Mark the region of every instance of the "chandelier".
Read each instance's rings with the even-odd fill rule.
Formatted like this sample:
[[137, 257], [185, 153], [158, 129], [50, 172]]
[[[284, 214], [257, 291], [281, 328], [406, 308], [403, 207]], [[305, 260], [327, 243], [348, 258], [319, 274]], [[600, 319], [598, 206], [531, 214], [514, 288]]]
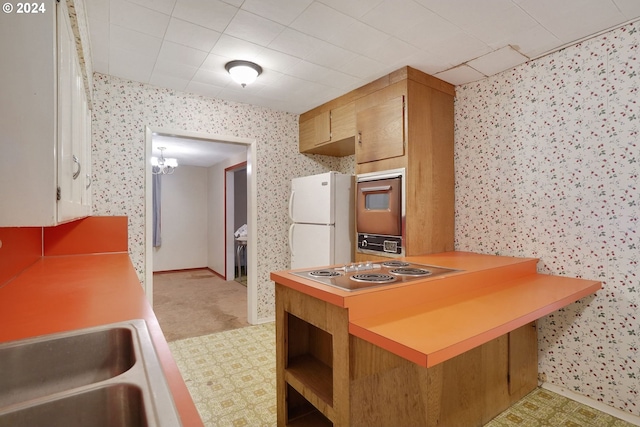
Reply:
[[163, 174], [171, 174], [174, 172], [178, 165], [177, 159], [173, 158], [164, 158], [163, 152], [167, 147], [157, 147], [160, 151], [160, 157], [151, 157], [152, 172], [154, 175]]

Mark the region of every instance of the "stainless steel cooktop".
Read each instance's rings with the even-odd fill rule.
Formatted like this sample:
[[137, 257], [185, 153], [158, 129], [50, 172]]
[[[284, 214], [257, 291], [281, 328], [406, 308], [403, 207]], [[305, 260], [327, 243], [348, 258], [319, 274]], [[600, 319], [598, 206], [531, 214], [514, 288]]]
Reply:
[[410, 282], [461, 271], [444, 267], [412, 263], [397, 260], [382, 262], [370, 262], [356, 263], [334, 268], [323, 268], [289, 273], [291, 274], [344, 290], [349, 291], [372, 288], [386, 285]]

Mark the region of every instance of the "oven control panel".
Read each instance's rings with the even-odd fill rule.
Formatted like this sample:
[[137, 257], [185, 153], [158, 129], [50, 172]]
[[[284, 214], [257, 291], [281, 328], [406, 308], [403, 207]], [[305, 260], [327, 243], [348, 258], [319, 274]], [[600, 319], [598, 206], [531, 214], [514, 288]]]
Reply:
[[403, 252], [402, 238], [398, 236], [375, 235], [375, 234], [358, 233], [358, 251], [363, 253], [378, 254], [403, 255], [404, 251]]

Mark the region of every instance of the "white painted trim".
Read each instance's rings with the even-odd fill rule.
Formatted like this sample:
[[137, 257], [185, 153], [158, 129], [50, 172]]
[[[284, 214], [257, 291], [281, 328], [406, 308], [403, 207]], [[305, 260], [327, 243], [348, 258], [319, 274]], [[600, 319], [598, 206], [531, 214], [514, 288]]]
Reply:
[[156, 133], [164, 135], [229, 143], [243, 144], [247, 146], [247, 177], [248, 193], [247, 220], [248, 224], [247, 261], [249, 267], [247, 289], [247, 321], [252, 324], [265, 323], [258, 319], [257, 280], [257, 236], [257, 208], [257, 176], [256, 172], [257, 152], [257, 143], [255, 139], [230, 136], [161, 128], [151, 128], [146, 125], [145, 134], [145, 290], [147, 298], [153, 307], [153, 279], [152, 220], [152, 203], [150, 203], [152, 194], [152, 179], [151, 166], [149, 161], [152, 151], [152, 134]]
[[610, 406], [598, 401], [557, 385], [545, 382], [540, 385], [540, 386], [545, 389], [570, 399], [599, 411], [620, 419], [637, 426], [640, 426], [640, 417]]

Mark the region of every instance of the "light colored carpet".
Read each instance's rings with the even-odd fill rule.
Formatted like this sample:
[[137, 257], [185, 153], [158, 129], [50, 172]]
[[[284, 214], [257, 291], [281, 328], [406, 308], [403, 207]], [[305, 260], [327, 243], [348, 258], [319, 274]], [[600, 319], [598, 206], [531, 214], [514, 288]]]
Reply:
[[249, 326], [247, 319], [247, 287], [235, 281], [225, 281], [207, 269], [198, 269], [164, 273], [153, 273], [154, 310], [167, 341], [171, 341]]
[[[275, 337], [275, 323], [269, 323], [168, 343], [204, 423], [208, 427], [276, 426]], [[633, 427], [633, 425], [544, 389], [538, 388], [489, 423], [484, 427]]]

